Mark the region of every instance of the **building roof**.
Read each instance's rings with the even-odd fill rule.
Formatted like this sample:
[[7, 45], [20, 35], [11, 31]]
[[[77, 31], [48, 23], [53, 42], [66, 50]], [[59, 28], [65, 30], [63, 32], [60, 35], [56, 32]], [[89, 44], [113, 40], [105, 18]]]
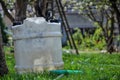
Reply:
[[71, 29], [72, 28], [94, 28], [96, 26], [94, 26], [92, 21], [91, 21], [86, 17], [82, 15], [76, 14], [67, 14], [66, 17], [67, 15], [67, 19], [69, 23]]
[[[65, 10], [65, 14], [66, 12], [67, 19], [71, 28], [77, 28], [75, 27], [80, 28], [94, 28], [95, 27], [92, 21], [87, 17], [85, 15], [79, 14], [79, 10], [75, 10], [74, 8], [75, 7], [73, 2], [73, 4], [68, 4], [70, 3], [66, 4], [68, 3], [64, 4], [63, 3]], [[67, 0], [65, 1], [69, 1], [71, 0]], [[76, 1], [77, 1], [78, 0], [76, 0]]]

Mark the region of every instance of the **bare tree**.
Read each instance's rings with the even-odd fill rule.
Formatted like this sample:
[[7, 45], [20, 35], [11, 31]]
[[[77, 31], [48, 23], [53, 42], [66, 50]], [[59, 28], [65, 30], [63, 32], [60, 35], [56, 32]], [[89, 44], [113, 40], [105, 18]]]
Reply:
[[107, 51], [111, 53], [114, 51], [115, 51], [113, 41], [114, 37], [113, 39], [114, 35], [114, 29], [115, 25], [114, 27], [115, 20], [114, 15], [115, 14], [113, 10], [111, 8], [106, 10], [105, 11], [104, 6], [100, 8], [102, 9], [98, 10], [94, 9], [94, 11], [88, 4], [87, 8], [89, 9], [86, 9], [90, 12], [86, 14], [88, 15], [87, 16], [93, 21], [97, 23], [100, 28], [101, 26], [102, 32], [103, 30], [103, 35], [104, 35], [107, 46]]

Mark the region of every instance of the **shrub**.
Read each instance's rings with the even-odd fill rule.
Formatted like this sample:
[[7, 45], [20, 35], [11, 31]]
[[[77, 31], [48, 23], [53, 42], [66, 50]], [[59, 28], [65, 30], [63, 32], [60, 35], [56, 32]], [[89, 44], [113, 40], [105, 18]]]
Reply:
[[96, 50], [100, 50], [104, 49], [106, 44], [105, 45], [105, 40], [103, 36], [101, 28], [97, 28], [94, 33], [95, 34], [90, 34], [86, 32], [85, 33], [85, 37], [82, 36], [80, 29], [76, 29], [76, 31], [73, 35], [73, 37], [75, 41], [75, 43], [76, 43], [78, 48], [83, 49], [89, 49]]

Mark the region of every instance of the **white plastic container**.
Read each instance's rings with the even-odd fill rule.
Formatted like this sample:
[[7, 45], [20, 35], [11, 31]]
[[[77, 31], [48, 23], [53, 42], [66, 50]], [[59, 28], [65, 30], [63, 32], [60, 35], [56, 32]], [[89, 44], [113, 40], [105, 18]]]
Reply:
[[64, 63], [63, 64], [62, 55], [61, 38], [60, 24], [56, 23], [50, 23], [46, 22], [44, 18], [40, 17], [41, 18], [27, 18], [22, 25], [13, 26], [12, 31], [13, 29], [13, 36], [15, 51], [15, 57], [16, 65], [15, 67], [18, 73], [29, 72], [37, 72], [46, 70], [50, 70], [61, 69]]

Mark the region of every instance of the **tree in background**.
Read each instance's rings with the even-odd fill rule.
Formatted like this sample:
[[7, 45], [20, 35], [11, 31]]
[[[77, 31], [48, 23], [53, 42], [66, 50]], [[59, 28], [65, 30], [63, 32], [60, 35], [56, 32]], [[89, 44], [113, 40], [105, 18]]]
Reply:
[[1, 32], [2, 30], [1, 31], [2, 27], [1, 29], [2, 25], [1, 24], [3, 24], [2, 21], [1, 15], [0, 13], [0, 76], [4, 76], [3, 75], [8, 73], [8, 69], [6, 64], [5, 57], [3, 49], [2, 36]]
[[[3, 22], [1, 17], [0, 18], [0, 20], [1, 32], [3, 36], [2, 37], [3, 43], [6, 44], [8, 43], [8, 35], [5, 31], [7, 30], [7, 28]], [[1, 14], [0, 15], [1, 16]]]
[[15, 22], [22, 23], [20, 22], [24, 22], [23, 21], [26, 17], [26, 12], [28, 1], [29, 0], [16, 0], [15, 5]]
[[5, 15], [11, 20], [11, 22], [19, 23], [23, 22], [23, 21], [26, 17], [26, 15], [27, 5], [32, 3], [32, 7], [34, 5], [35, 12], [34, 16], [35, 15], [38, 17], [44, 17], [45, 18], [46, 17], [46, 13], [47, 3], [48, 0], [10, 0], [12, 1], [14, 5], [13, 5], [15, 9], [15, 18], [9, 13], [7, 8], [7, 4], [9, 4], [8, 1], [2, 0], [0, 2], [4, 11]]
[[119, 35], [120, 33], [120, 0], [109, 0], [110, 4], [110, 7], [114, 10], [116, 19], [117, 21], [117, 23], [119, 27]]
[[47, 0], [36, 0], [34, 3], [35, 10], [36, 12], [36, 16], [39, 17], [46, 17], [46, 12], [47, 4]]
[[7, 1], [3, 0], [0, 0], [1, 5], [3, 10], [5, 14], [10, 20], [12, 22], [14, 22], [14, 17], [8, 12], [7, 5]]
[[66, 0], [67, 2], [68, 3], [74, 5], [74, 10], [80, 11], [79, 12], [79, 13], [86, 16], [94, 22], [97, 26], [101, 27], [103, 34], [103, 35], [105, 38], [107, 49], [107, 51], [111, 53], [116, 50], [114, 47], [114, 31], [115, 27], [120, 28], [119, 23], [120, 25], [120, 13], [119, 15], [120, 11], [119, 9], [120, 5], [120, 1], [118, 0], [79, 0], [81, 1], [75, 0], [69, 0], [71, 1]]

